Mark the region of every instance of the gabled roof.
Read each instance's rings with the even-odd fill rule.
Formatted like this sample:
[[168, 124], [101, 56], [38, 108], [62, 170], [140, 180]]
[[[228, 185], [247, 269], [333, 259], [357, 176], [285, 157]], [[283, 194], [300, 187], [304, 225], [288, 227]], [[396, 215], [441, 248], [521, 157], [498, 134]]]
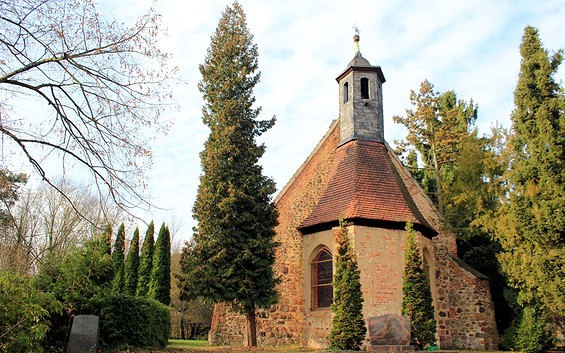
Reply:
[[386, 146], [382, 143], [369, 141], [354, 140], [338, 147], [336, 152], [333, 169], [328, 182], [320, 200], [315, 208], [299, 227], [303, 234], [307, 234], [335, 226], [340, 218], [359, 224], [370, 224], [386, 228], [404, 229], [406, 221], [412, 222], [415, 228], [430, 237], [438, 234], [426, 221], [418, 209], [391, 160]]

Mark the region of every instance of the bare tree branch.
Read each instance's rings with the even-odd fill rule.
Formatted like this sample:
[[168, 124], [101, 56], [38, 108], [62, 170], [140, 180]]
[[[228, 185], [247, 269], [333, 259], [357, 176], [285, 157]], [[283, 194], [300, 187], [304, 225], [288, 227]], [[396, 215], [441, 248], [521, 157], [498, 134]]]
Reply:
[[[61, 171], [79, 169], [88, 173], [101, 196], [107, 195], [120, 207], [129, 213], [135, 207], [151, 206], [144, 193], [145, 174], [150, 166], [152, 155], [148, 143], [154, 135], [167, 132], [168, 126], [161, 117], [165, 109], [175, 107], [172, 103], [172, 89], [177, 80], [177, 71], [168, 64], [169, 56], [158, 49], [157, 40], [162, 32], [159, 15], [152, 9], [138, 19], [132, 27], [126, 27], [113, 21], [108, 22], [98, 15], [94, 0], [0, 0], [0, 93], [9, 98], [0, 102], [0, 132], [18, 149], [41, 178], [48, 184], [60, 192], [53, 180], [61, 176], [46, 170], [45, 161], [54, 157], [60, 162]], [[39, 120], [19, 109], [18, 100], [22, 98], [29, 102], [31, 98], [46, 111]]]

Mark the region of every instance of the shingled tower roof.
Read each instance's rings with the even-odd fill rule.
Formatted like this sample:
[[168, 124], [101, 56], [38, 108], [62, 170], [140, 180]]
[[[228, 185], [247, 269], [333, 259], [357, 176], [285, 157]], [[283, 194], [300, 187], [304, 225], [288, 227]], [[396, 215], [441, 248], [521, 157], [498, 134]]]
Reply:
[[[426, 222], [407, 189], [397, 169], [398, 164], [392, 163], [390, 152], [383, 139], [382, 85], [384, 78], [380, 67], [370, 66], [357, 49], [355, 56], [345, 72], [338, 77], [340, 89], [340, 143], [336, 152], [332, 170], [319, 202], [307, 218], [303, 220], [299, 228], [304, 235], [333, 227], [338, 224], [340, 217], [355, 224], [374, 226], [395, 229], [404, 229], [406, 222], [412, 222], [415, 228], [428, 236], [433, 236], [438, 233]], [[362, 84], [369, 84], [368, 88], [361, 87]], [[364, 89], [368, 89], [370, 93], [368, 97]]]

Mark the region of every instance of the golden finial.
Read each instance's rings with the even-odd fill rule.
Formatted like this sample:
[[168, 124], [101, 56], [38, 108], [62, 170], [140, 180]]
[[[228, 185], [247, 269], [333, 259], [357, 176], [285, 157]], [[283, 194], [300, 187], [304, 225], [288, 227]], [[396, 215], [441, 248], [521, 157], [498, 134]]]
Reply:
[[353, 37], [353, 39], [355, 43], [356, 53], [359, 53], [360, 51], [359, 47], [360, 33], [359, 29], [355, 26], [353, 28], [355, 33]]

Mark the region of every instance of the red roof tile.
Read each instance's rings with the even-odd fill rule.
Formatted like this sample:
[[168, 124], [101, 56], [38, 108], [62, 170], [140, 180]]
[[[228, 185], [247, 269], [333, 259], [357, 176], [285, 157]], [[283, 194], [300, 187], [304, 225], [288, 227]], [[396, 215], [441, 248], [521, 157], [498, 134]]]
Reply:
[[424, 228], [432, 233], [435, 233], [422, 216], [407, 190], [392, 162], [384, 144], [376, 142], [353, 140], [337, 148], [332, 174], [318, 204], [313, 211], [302, 223], [299, 227], [304, 234], [315, 228], [325, 225], [334, 225], [342, 217], [347, 220], [375, 221], [384, 224], [394, 225], [394, 228], [403, 228], [406, 222], [410, 221], [420, 228]]

